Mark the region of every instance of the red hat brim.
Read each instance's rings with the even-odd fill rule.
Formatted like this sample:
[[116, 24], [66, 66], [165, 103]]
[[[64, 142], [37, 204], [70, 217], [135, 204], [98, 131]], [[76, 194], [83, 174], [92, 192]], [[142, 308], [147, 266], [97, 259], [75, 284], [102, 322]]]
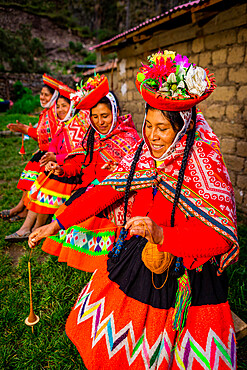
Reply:
[[136, 79], [136, 86], [139, 92], [145, 101], [153, 108], [165, 111], [182, 111], [187, 110], [191, 108], [199, 103], [208, 97], [213, 91], [216, 87], [214, 81], [213, 74], [209, 75], [207, 70], [207, 76], [210, 81], [211, 85], [208, 91], [201, 96], [194, 96], [190, 98], [185, 98], [181, 96], [175, 97], [166, 96], [163, 94], [152, 89], [148, 84], [143, 84], [141, 88], [141, 83]]
[[103, 79], [97, 87], [93, 90], [89, 92], [89, 94], [82, 98], [76, 106], [76, 109], [79, 109], [88, 110], [95, 106], [99, 101], [100, 100], [109, 93], [109, 86], [107, 77], [104, 77]]
[[60, 95], [61, 95], [71, 100], [70, 98], [70, 94], [73, 93], [73, 95], [76, 91], [72, 89], [60, 81], [52, 77], [45, 74], [43, 76], [43, 82], [47, 85], [58, 91], [59, 91]]
[[62, 84], [60, 84], [59, 87], [59, 94], [69, 99], [70, 100], [71, 100], [70, 95], [70, 94], [74, 94], [77, 92], [66, 85]]
[[63, 83], [59, 81], [52, 77], [45, 74], [43, 76], [43, 80], [44, 84], [48, 85], [49, 86], [58, 91], [59, 90], [59, 86]]

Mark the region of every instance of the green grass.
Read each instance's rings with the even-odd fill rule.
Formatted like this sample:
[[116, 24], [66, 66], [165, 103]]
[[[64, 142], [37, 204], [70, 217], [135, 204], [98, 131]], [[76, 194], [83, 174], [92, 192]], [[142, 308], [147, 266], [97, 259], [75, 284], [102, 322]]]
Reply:
[[[0, 241], [0, 309], [1, 316], [0, 325], [0, 370], [20, 369], [29, 369], [34, 370], [45, 369], [60, 370], [85, 369], [82, 360], [75, 347], [66, 336], [64, 329], [66, 320], [73, 305], [81, 289], [89, 279], [90, 275], [57, 262], [57, 258], [46, 254], [42, 251], [40, 246], [34, 250], [31, 262], [32, 266], [32, 279], [34, 312], [40, 317], [40, 322], [35, 326], [33, 336], [30, 328], [25, 325], [24, 321], [29, 314], [29, 293], [27, 264], [30, 251], [26, 242], [8, 245], [4, 240], [4, 236], [16, 231], [22, 223], [11, 224], [0, 219], [1, 236]], [[1, 161], [0, 176], [1, 193], [0, 198], [0, 209], [10, 208], [16, 204], [22, 193], [16, 189], [16, 184], [23, 167], [37, 148], [37, 144], [32, 140], [25, 141], [25, 149], [27, 154], [23, 163], [18, 152], [21, 145], [21, 138], [14, 136], [0, 138], [0, 157]], [[230, 285], [229, 292], [229, 299], [232, 310], [247, 323], [247, 314], [246, 300], [247, 292], [247, 225], [239, 218], [239, 235], [241, 250], [239, 262], [229, 267], [228, 272]], [[238, 342], [238, 369], [247, 369], [247, 358], [246, 353], [247, 337]], [[16, 253], [23, 248], [25, 253], [20, 253], [19, 264], [12, 264]]]
[[32, 125], [36, 124], [37, 123], [39, 118], [38, 115], [30, 115], [15, 113], [7, 113], [9, 114], [4, 113], [0, 113], [0, 131], [3, 131], [8, 130], [6, 126], [10, 123], [16, 123], [16, 120], [19, 120], [21, 123], [26, 124], [32, 123]]
[[[22, 222], [11, 224], [0, 219], [1, 236], [0, 241], [0, 310], [1, 314], [0, 327], [0, 369], [8, 370], [13, 369], [29, 369], [33, 370], [44, 369], [85, 369], [77, 349], [67, 337], [64, 330], [66, 320], [75, 301], [81, 289], [90, 278], [90, 274], [71, 268], [64, 264], [58, 263], [56, 257], [49, 256], [41, 250], [40, 246], [34, 250], [31, 261], [32, 271], [33, 304], [35, 313], [40, 317], [40, 322], [35, 326], [33, 335], [30, 327], [25, 326], [24, 321], [29, 314], [29, 292], [27, 263], [30, 251], [27, 242], [8, 245], [4, 240], [4, 236], [16, 231]], [[37, 148], [37, 143], [31, 139], [25, 142], [25, 149], [27, 153], [23, 162], [18, 152], [21, 145], [21, 138], [14, 136], [9, 137], [2, 137], [0, 141], [0, 156], [1, 160], [0, 179], [1, 194], [0, 199], [0, 209], [9, 208], [17, 204], [22, 192], [16, 189], [16, 184], [20, 174], [28, 159]], [[18, 264], [12, 264], [17, 254], [21, 255]]]

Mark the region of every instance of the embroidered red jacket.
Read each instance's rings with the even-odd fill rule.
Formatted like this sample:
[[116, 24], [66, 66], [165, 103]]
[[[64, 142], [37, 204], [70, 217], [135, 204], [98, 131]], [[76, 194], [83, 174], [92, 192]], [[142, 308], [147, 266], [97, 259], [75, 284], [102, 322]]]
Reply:
[[[194, 217], [186, 218], [184, 214], [177, 208], [175, 218], [175, 226], [170, 228], [170, 219], [172, 208], [172, 204], [158, 191], [153, 200], [152, 188], [145, 188], [137, 191], [131, 212], [131, 217], [138, 216], [147, 216], [164, 229], [164, 242], [160, 249], [171, 253], [176, 256], [183, 257], [185, 267], [192, 269], [198, 267], [214, 256], [222, 254], [228, 251], [230, 247], [228, 241], [214, 230], [203, 223]], [[62, 224], [65, 229], [71, 226], [79, 223], [98, 213], [124, 196], [124, 193], [115, 190], [110, 186], [97, 186], [82, 197], [75, 200], [62, 214], [57, 217], [58, 221]]]

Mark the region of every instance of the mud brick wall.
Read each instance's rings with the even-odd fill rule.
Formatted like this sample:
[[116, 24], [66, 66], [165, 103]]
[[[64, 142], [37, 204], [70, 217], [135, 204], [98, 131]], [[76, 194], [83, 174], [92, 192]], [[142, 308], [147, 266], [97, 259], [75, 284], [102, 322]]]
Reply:
[[183, 55], [187, 55], [191, 61], [202, 67], [206, 67], [215, 74], [217, 88], [213, 94], [199, 106], [210, 125], [219, 138], [223, 155], [234, 187], [236, 200], [238, 209], [247, 215], [247, 106], [247, 55], [246, 51], [247, 45], [246, 13], [247, 5], [242, 4], [220, 12], [201, 27], [196, 23], [176, 28], [177, 29], [156, 32], [145, 42], [122, 48], [118, 52], [118, 95], [125, 111], [131, 113], [140, 133], [144, 114], [144, 104], [135, 86], [135, 77], [141, 62], [145, 62], [148, 55], [159, 50], [174, 50]]

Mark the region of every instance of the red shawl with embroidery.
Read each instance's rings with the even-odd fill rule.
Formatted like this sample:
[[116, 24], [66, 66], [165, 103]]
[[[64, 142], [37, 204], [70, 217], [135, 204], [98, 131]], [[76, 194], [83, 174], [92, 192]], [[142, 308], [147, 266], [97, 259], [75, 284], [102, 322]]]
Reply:
[[58, 123], [57, 132], [56, 130], [56, 135], [59, 135], [61, 131], [63, 131], [64, 139], [64, 145], [66, 149], [66, 152], [69, 153], [77, 147], [82, 142], [90, 124], [90, 118], [89, 111], [85, 111], [81, 110], [78, 114], [68, 121], [66, 122]]
[[[232, 242], [232, 247], [228, 253], [222, 255], [220, 265], [218, 272], [220, 274], [227, 265], [234, 262], [238, 259], [239, 250], [236, 226], [236, 216], [234, 194], [228, 173], [221, 153], [218, 139], [211, 129], [199, 110], [197, 113], [195, 141], [189, 156], [178, 206], [182, 212], [188, 216], [194, 216], [202, 222], [207, 225]], [[159, 180], [159, 190], [166, 199], [173, 203], [178, 176], [182, 160], [186, 142], [186, 136], [185, 134], [176, 146], [174, 151], [167, 157], [159, 168], [158, 174]], [[131, 190], [137, 190], [142, 188], [151, 187], [157, 175], [156, 170], [155, 163], [146, 144], [144, 144], [135, 172], [131, 186]], [[124, 158], [115, 172], [108, 176], [100, 185], [110, 185], [119, 191], [125, 192], [126, 182], [137, 147], [136, 145]]]
[[[137, 132], [131, 116], [130, 114], [119, 117], [117, 123], [115, 127], [109, 134], [102, 136], [96, 131], [95, 134], [94, 151], [99, 150], [101, 153], [102, 158], [104, 162], [111, 160], [115, 162], [119, 163], [122, 159], [139, 140], [139, 136]], [[69, 156], [85, 153], [85, 148], [78, 147], [69, 154]], [[84, 145], [85, 147], [85, 140]]]
[[41, 151], [48, 151], [49, 145], [57, 129], [57, 121], [55, 107], [56, 103], [55, 103], [48, 109], [44, 109], [40, 114], [37, 130], [37, 135], [39, 147]]

